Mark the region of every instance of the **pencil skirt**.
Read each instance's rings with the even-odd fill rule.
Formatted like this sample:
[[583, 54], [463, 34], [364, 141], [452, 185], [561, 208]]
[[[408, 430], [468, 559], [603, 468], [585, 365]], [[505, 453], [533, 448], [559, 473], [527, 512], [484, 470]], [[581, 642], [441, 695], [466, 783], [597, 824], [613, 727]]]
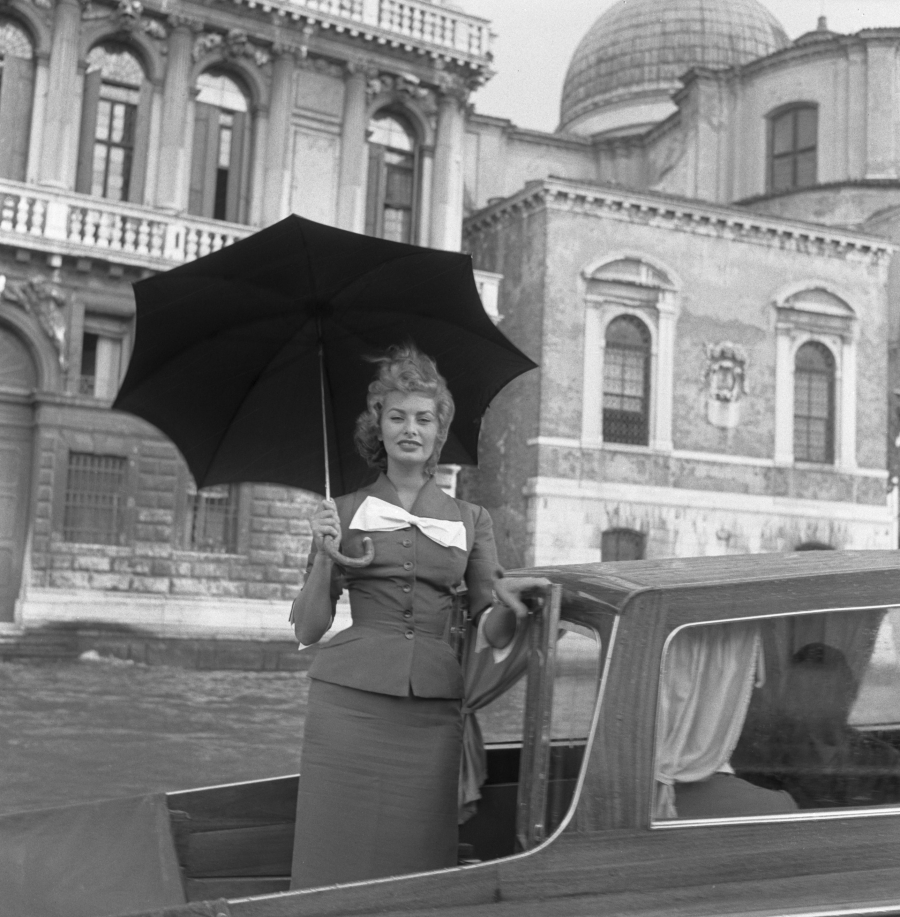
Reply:
[[312, 679], [302, 748], [291, 887], [300, 889], [445, 868], [458, 864], [458, 785], [462, 737], [461, 702], [457, 699], [398, 697], [359, 690]]

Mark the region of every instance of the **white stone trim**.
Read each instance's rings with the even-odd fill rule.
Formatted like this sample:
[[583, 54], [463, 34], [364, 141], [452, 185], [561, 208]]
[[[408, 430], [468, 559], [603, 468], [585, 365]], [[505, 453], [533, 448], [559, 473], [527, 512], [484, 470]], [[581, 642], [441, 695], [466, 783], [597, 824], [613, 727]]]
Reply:
[[[656, 286], [656, 303], [643, 305], [585, 293], [582, 411], [581, 443], [588, 448], [603, 445], [602, 423], [605, 345], [605, 337], [609, 324], [619, 316], [630, 315], [642, 320], [650, 334], [650, 394], [648, 408], [648, 446], [635, 447], [644, 451], [671, 452], [673, 447], [672, 432], [673, 415], [672, 402], [672, 384], [674, 369], [675, 327], [679, 303], [677, 291]], [[671, 278], [673, 274], [667, 268], [637, 253], [629, 253], [621, 257], [645, 261], [649, 266]], [[582, 274], [585, 283], [595, 277], [596, 271], [613, 262], [605, 258], [597, 269]]]
[[650, 218], [655, 225], [689, 232], [827, 257], [885, 264], [897, 246], [883, 238], [795, 220], [763, 216], [735, 207], [703, 203], [652, 191], [637, 192], [598, 183], [581, 182], [554, 178], [542, 180], [493, 205], [487, 207], [467, 219], [465, 225], [466, 232], [488, 228], [515, 212], [550, 208], [582, 213], [599, 213], [616, 220], [635, 221], [646, 224]]
[[612, 482], [579, 481], [541, 476], [529, 479], [524, 489], [525, 497], [561, 497], [683, 507], [695, 510], [719, 510], [753, 514], [807, 517], [813, 516], [838, 520], [891, 524], [890, 507], [886, 492], [884, 506], [838, 501], [816, 500], [670, 487]]

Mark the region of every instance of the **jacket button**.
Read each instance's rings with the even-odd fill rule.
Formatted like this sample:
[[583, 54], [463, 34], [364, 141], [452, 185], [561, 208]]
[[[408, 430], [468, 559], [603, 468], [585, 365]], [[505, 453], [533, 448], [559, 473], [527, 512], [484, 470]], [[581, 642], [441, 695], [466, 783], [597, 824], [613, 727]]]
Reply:
[[408, 639], [412, 639], [414, 635], [413, 631], [409, 630], [405, 633], [405, 637]]
[[411, 586], [405, 583], [402, 587], [402, 591], [407, 594], [411, 592]]
[[401, 541], [401, 545], [404, 547], [410, 547], [411, 545], [411, 540], [407, 538], [406, 538]]
[[406, 570], [411, 570], [413, 567], [413, 563], [409, 561], [408, 561], [403, 564], [403, 568]]
[[403, 613], [403, 617], [407, 619], [411, 618], [413, 613], [409, 610], [408, 610]]

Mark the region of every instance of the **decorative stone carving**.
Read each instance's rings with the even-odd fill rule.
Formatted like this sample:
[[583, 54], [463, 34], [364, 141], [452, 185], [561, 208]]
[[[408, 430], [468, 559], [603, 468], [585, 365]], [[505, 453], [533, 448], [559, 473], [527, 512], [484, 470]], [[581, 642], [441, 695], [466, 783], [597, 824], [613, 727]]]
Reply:
[[14, 304], [36, 319], [56, 350], [60, 367], [64, 372], [67, 368], [67, 331], [66, 310], [71, 298], [57, 285], [42, 275], [37, 274], [24, 281], [17, 283], [7, 284], [4, 277], [1, 298]]
[[370, 76], [367, 71], [367, 97], [369, 101], [383, 93], [390, 93], [408, 100], [421, 102], [432, 101], [434, 95], [432, 90], [422, 84], [418, 78], [411, 74], [386, 74], [376, 72]]
[[707, 398], [707, 420], [716, 427], [731, 429], [739, 424], [739, 406], [742, 399], [747, 393], [746, 370], [748, 362], [747, 355], [743, 348], [729, 341], [705, 345], [706, 363], [703, 375]]
[[196, 62], [206, 54], [215, 49], [221, 48], [225, 56], [235, 59], [242, 57], [250, 58], [260, 67], [265, 66], [271, 59], [270, 53], [254, 44], [245, 31], [238, 29], [231, 29], [225, 35], [215, 32], [204, 32], [195, 39], [192, 54]]

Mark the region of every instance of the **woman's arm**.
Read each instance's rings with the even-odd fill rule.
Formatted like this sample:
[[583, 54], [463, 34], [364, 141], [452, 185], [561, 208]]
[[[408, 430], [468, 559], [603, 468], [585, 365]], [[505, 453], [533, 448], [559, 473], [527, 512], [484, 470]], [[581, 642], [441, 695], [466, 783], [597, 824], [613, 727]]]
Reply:
[[471, 612], [474, 618], [488, 607], [492, 608], [484, 622], [484, 637], [494, 649], [504, 649], [515, 636], [518, 620], [527, 617], [528, 610], [521, 599], [521, 592], [543, 585], [549, 582], [541, 578], [503, 578], [503, 570], [498, 561], [490, 513], [480, 506], [475, 521], [474, 541], [466, 573], [466, 580], [469, 591]]
[[341, 526], [333, 501], [325, 501], [311, 520], [313, 543], [311, 554], [311, 563], [308, 567], [306, 580], [300, 593], [293, 602], [291, 614], [295, 635], [300, 643], [306, 645], [317, 643], [332, 625], [335, 600], [332, 592], [333, 584], [334, 561], [321, 549], [325, 536], [334, 538], [336, 546], [340, 544]]

